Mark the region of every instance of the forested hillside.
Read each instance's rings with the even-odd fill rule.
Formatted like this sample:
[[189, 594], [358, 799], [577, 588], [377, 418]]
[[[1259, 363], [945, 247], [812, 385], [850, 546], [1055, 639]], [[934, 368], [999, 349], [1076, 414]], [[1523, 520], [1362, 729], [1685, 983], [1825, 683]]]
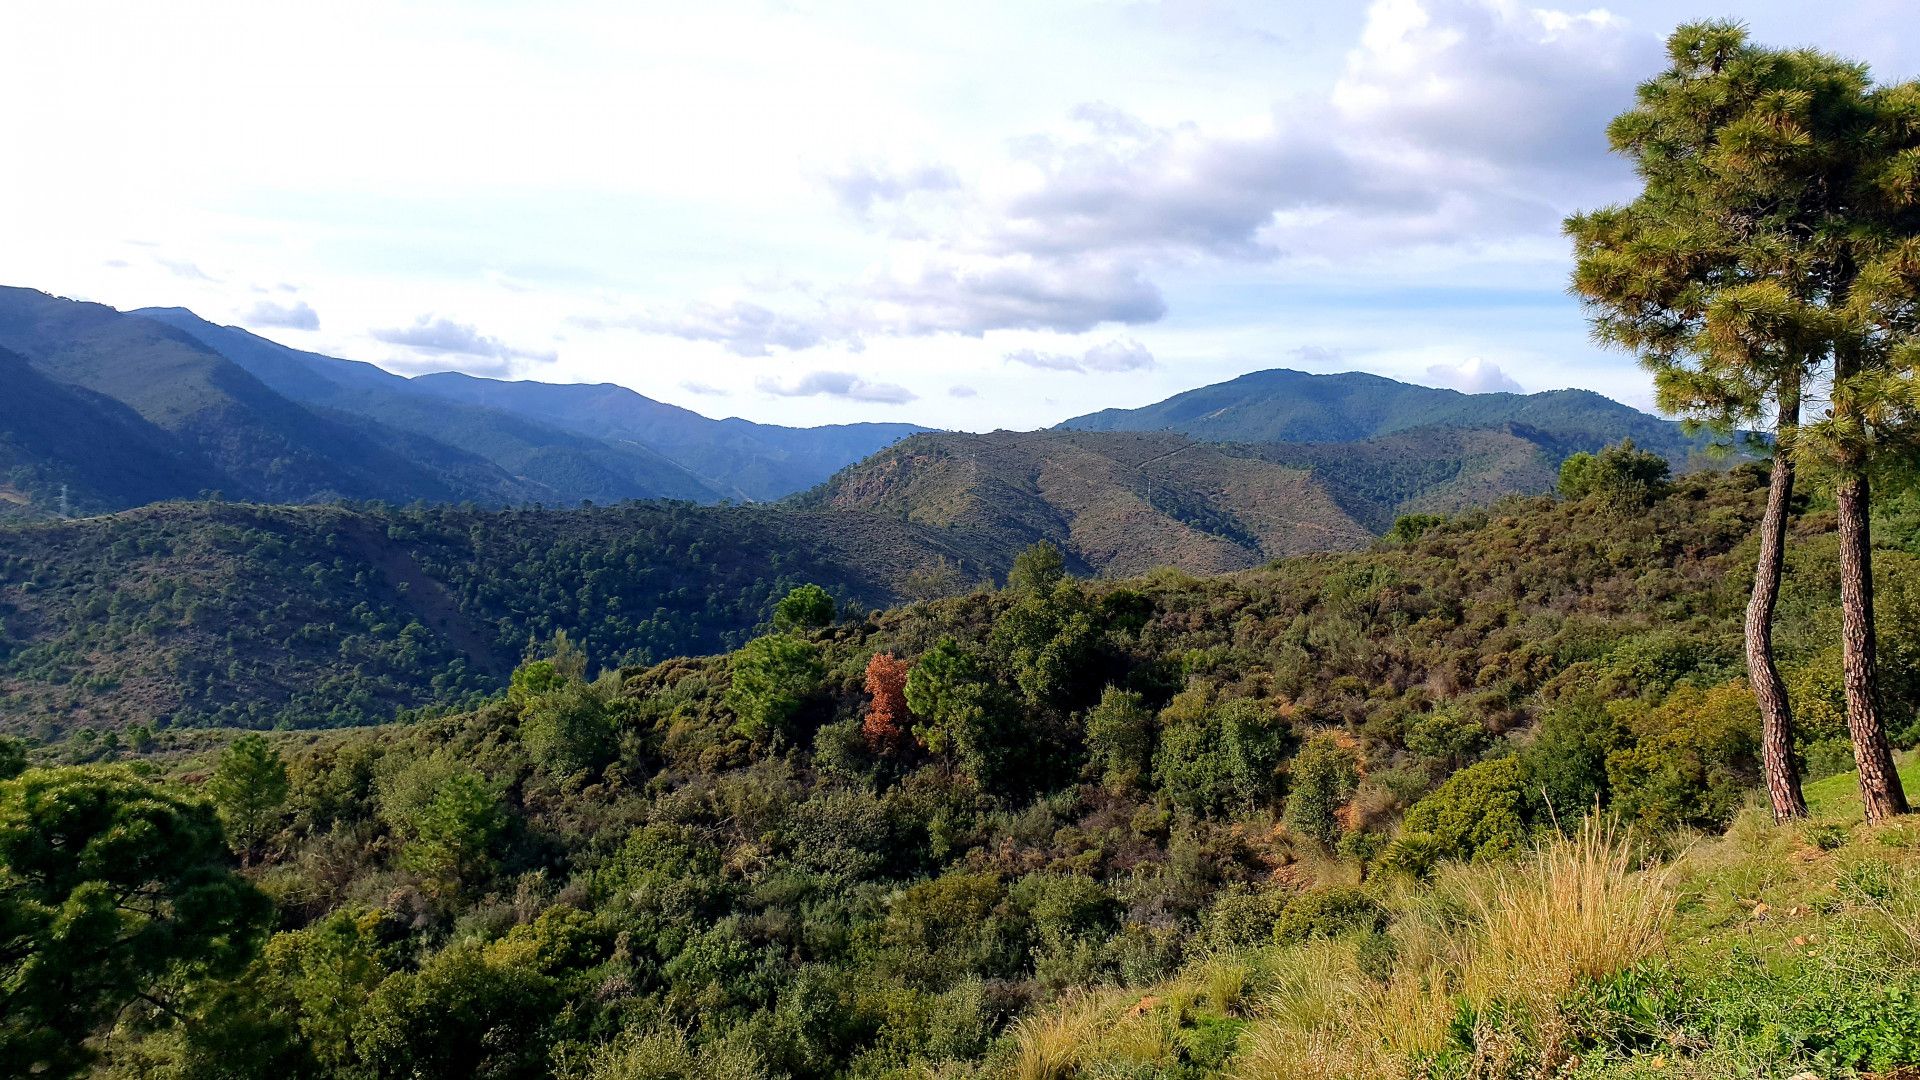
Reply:
[[835, 476], [821, 488], [795, 500], [796, 505], [875, 511], [940, 528], [973, 551], [1015, 551], [1042, 539], [1059, 545], [1077, 571], [1114, 575], [1137, 574], [1162, 564], [1199, 572], [1245, 569], [1287, 554], [1365, 546], [1374, 534], [1350, 515], [1305, 469], [1277, 465], [1241, 448], [1192, 443], [1178, 436], [1057, 432], [996, 432], [982, 435], [943, 433], [914, 436]]
[[319, 726], [389, 720], [396, 709], [458, 702], [497, 689], [532, 641], [566, 629], [598, 664], [633, 663], [730, 646], [770, 615], [772, 601], [801, 580], [829, 584], [849, 603], [880, 606], [912, 595], [952, 593], [1005, 568], [977, 565], [926, 529], [871, 515], [651, 504], [559, 511], [490, 511], [452, 507], [283, 507], [197, 503], [166, 504], [106, 517], [0, 528], [0, 724], [52, 735], [67, 729], [154, 725]]
[[[1214, 446], [1158, 434], [1056, 432], [916, 435], [783, 507], [705, 508], [676, 504], [504, 511], [442, 506], [279, 507], [216, 503], [171, 504], [83, 520], [0, 527], [0, 692], [9, 728], [49, 732], [137, 723], [325, 726], [383, 720], [396, 709], [449, 704], [495, 689], [532, 640], [566, 629], [597, 663], [634, 662], [727, 647], [767, 617], [772, 600], [801, 579], [822, 582], [853, 603], [878, 607], [1002, 579], [1017, 551], [1041, 539], [1058, 544], [1074, 572], [1117, 578], [1167, 566], [1198, 573], [1246, 569], [1298, 552], [1365, 548], [1403, 512], [1448, 511], [1550, 486], [1552, 458], [1536, 444], [1512, 434], [1429, 430], [1351, 446]], [[120, 478], [142, 476], [136, 461]]]
[[1288, 554], [1364, 546], [1405, 513], [1448, 512], [1487, 505], [1504, 496], [1552, 491], [1560, 462], [1578, 446], [1560, 447], [1527, 428], [1504, 429], [1426, 428], [1358, 442], [1234, 444], [1199, 443], [1170, 433], [1066, 431], [923, 434], [911, 437], [837, 474], [818, 489], [794, 498], [793, 505], [869, 509], [939, 526], [984, 549], [1007, 551], [1042, 539], [1058, 544], [1076, 570], [1125, 575], [1165, 564], [1199, 572], [1248, 568]]
[[[1580, 808], [1598, 804], [1648, 837], [1733, 821], [1756, 779], [1756, 718], [1738, 658], [1742, 578], [1765, 477], [1746, 467], [1682, 480], [1645, 502], [1520, 500], [1444, 522], [1420, 521], [1367, 552], [1309, 555], [1231, 576], [1075, 582], [1044, 546], [1021, 556], [1010, 587], [842, 619], [823, 592], [802, 588], [779, 605], [775, 630], [728, 654], [623, 668], [599, 677], [567, 640], [518, 670], [510, 691], [469, 712], [402, 726], [235, 743], [216, 760], [198, 756], [199, 736], [164, 734], [150, 748], [213, 796], [277, 931], [256, 959], [179, 989], [164, 1014], [140, 1005], [100, 1018], [103, 1076], [220, 1064], [247, 1075], [878, 1076], [940, 1067], [949, 1075], [1179, 1075], [1289, 1068], [1321, 1024], [1393, 1025], [1391, 1017], [1341, 1013], [1442, 963], [1466, 981], [1404, 1021], [1440, 1033], [1438, 1064], [1488, 1052], [1647, 1061], [1649, 1031], [1689, 1031], [1683, 1053], [1706, 1061], [1901, 1062], [1902, 996], [1920, 989], [1868, 904], [1913, 897], [1909, 854], [1829, 820], [1814, 831], [1777, 830], [1658, 875], [1605, 832], [1550, 845], [1536, 877], [1445, 870], [1579, 829]], [[1847, 767], [1834, 661], [1831, 515], [1800, 517], [1779, 639], [1813, 777]], [[1889, 712], [1910, 742], [1920, 694], [1920, 554], [1910, 508], [1883, 517], [1881, 640]], [[1784, 921], [1732, 952], [1716, 929], [1657, 964], [1654, 948], [1673, 923], [1665, 891], [1680, 873], [1705, 891], [1687, 919], [1755, 919], [1776, 900]], [[1803, 845], [1805, 868], [1752, 881], [1754, 845]], [[1592, 925], [1524, 906], [1592, 888]], [[1325, 1052], [1384, 1053], [1393, 1045], [1330, 1030]], [[1848, 777], [1815, 799], [1844, 817]], [[64, 754], [110, 759], [126, 750], [74, 742]], [[1865, 982], [1822, 974], [1835, 962], [1873, 973]], [[1593, 986], [1570, 964], [1618, 980]]]

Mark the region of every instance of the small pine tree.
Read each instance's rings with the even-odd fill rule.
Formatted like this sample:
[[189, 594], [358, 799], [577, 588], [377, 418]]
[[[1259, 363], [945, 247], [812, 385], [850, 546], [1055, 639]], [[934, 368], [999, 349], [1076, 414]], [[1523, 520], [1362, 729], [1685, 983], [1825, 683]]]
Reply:
[[1010, 588], [1037, 593], [1048, 593], [1066, 575], [1064, 557], [1058, 547], [1047, 541], [1039, 541], [1025, 549], [1016, 557], [1009, 573], [1008, 584]]
[[269, 836], [279, 828], [289, 788], [286, 764], [278, 751], [260, 734], [246, 734], [234, 740], [222, 754], [207, 787], [235, 852], [250, 860]]
[[819, 585], [807, 584], [793, 589], [776, 606], [773, 621], [775, 629], [783, 632], [824, 628], [832, 625], [836, 616], [836, 605], [831, 595]]

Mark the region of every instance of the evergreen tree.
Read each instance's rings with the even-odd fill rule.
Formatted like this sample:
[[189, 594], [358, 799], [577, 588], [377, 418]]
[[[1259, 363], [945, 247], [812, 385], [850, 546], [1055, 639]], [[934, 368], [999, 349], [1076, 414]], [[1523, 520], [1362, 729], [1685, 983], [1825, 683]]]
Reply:
[[1049, 541], [1039, 541], [1020, 552], [1015, 558], [1008, 577], [1008, 586], [1013, 589], [1038, 593], [1050, 592], [1066, 575], [1064, 557], [1059, 548]]
[[176, 978], [199, 983], [234, 974], [248, 961], [272, 913], [267, 899], [231, 870], [231, 859], [213, 807], [114, 767], [33, 769], [0, 784], [0, 1075], [58, 1077], [79, 1073], [91, 1056], [87, 1038], [136, 1001], [167, 1015], [162, 986]]
[[224, 751], [206, 787], [236, 852], [250, 862], [266, 839], [277, 831], [281, 822], [289, 788], [287, 768], [279, 751], [262, 735], [250, 733], [236, 738]]
[[733, 655], [732, 682], [724, 700], [737, 718], [736, 730], [749, 738], [778, 740], [785, 735], [785, 725], [809, 695], [817, 692], [825, 673], [817, 645], [786, 633], [774, 633], [753, 640]]
[[[1812, 50], [1772, 50], [1755, 47], [1735, 22], [1703, 22], [1680, 27], [1668, 41], [1670, 67], [1640, 87], [1637, 106], [1615, 119], [1608, 130], [1611, 144], [1633, 161], [1644, 187], [1635, 202], [1575, 216], [1566, 222], [1578, 257], [1573, 286], [1589, 304], [1599, 338], [1636, 353], [1654, 373], [1661, 407], [1727, 429], [1772, 416], [1775, 459], [1746, 629], [1749, 675], [1762, 711], [1766, 777], [1776, 819], [1801, 816], [1806, 810], [1790, 757], [1792, 719], [1770, 641], [1796, 457], [1803, 450], [1799, 420], [1804, 386], [1831, 363], [1836, 427], [1860, 412], [1848, 387], [1864, 362], [1846, 313], [1862, 261], [1861, 238], [1871, 202], [1861, 180], [1886, 153], [1865, 68]], [[1866, 571], [1864, 451], [1856, 438], [1842, 438], [1836, 494], [1841, 505], [1849, 683], [1861, 683], [1853, 724], [1870, 818], [1905, 808], [1872, 704], [1870, 587]]]
[[807, 583], [792, 590], [776, 604], [773, 622], [776, 630], [787, 631], [825, 628], [833, 624], [836, 613], [835, 601], [823, 587]]

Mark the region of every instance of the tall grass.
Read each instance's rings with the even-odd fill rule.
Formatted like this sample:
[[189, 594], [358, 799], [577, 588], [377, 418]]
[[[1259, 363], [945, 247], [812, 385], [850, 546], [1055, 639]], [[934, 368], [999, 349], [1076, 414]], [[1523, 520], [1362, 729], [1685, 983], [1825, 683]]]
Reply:
[[1505, 1055], [1551, 1060], [1558, 1056], [1565, 1027], [1558, 1006], [1580, 984], [1622, 971], [1659, 950], [1673, 910], [1669, 867], [1640, 868], [1629, 837], [1590, 819], [1576, 836], [1553, 839], [1517, 867], [1461, 867], [1435, 893], [1464, 892], [1470, 919], [1403, 917], [1393, 928], [1399, 958], [1385, 980], [1368, 976], [1346, 943], [1323, 943], [1301, 950], [1298, 964], [1261, 1009], [1263, 1020], [1250, 1030], [1235, 1071], [1242, 1077], [1400, 1078], [1408, 1075], [1411, 1061], [1443, 1050], [1464, 1002], [1475, 1016], [1486, 1016], [1497, 1003], [1499, 1015], [1520, 1020], [1519, 1029], [1474, 1032], [1475, 1075], [1499, 1075]]
[[1476, 896], [1481, 937], [1464, 977], [1462, 990], [1477, 1006], [1499, 999], [1545, 1009], [1581, 982], [1601, 979], [1628, 967], [1659, 950], [1672, 914], [1671, 863], [1640, 869], [1629, 838], [1590, 817], [1576, 836], [1550, 842], [1519, 868], [1493, 874], [1493, 888]]

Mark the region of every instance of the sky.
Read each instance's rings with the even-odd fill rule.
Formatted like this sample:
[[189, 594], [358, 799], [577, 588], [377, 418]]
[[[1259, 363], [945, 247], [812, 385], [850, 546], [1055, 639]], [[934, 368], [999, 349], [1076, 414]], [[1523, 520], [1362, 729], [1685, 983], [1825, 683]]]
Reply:
[[895, 419], [966, 430], [1034, 428], [1099, 408], [1136, 406], [1258, 369], [1357, 370], [1472, 392], [1586, 388], [1650, 409], [1651, 385], [1630, 357], [1597, 349], [1567, 288], [1565, 214], [1632, 198], [1632, 173], [1605, 148], [1604, 124], [1662, 64], [1661, 39], [1685, 19], [1737, 17], [1766, 45], [1821, 47], [1869, 63], [1884, 82], [1920, 76], [1919, 0], [1624, 1], [1603, 7], [1531, 7], [1508, 0], [908, 2], [767, 2], [152, 3], [79, 1], [11, 9], [0, 56], [0, 281], [125, 308], [178, 305], [291, 345], [413, 374], [442, 370], [556, 382], [612, 382], [707, 414], [797, 425]]

